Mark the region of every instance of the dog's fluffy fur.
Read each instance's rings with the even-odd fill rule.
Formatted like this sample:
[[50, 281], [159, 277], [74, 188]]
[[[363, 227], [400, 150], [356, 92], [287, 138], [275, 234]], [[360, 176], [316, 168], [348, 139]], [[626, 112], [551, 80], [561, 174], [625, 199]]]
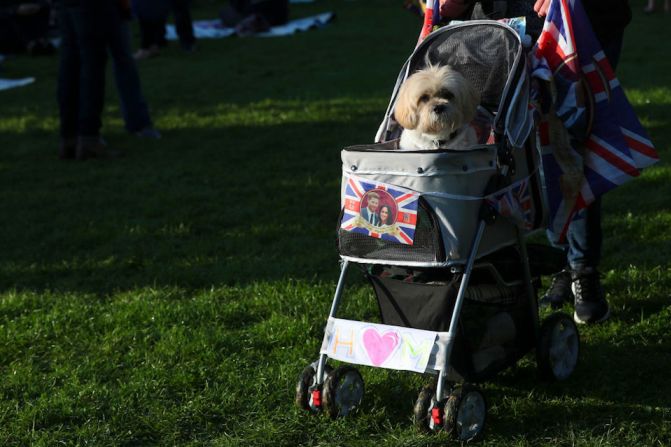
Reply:
[[401, 150], [454, 149], [464, 149], [477, 144], [477, 134], [469, 124], [474, 119], [480, 100], [480, 94], [465, 77], [448, 66], [430, 66], [411, 75], [401, 86], [395, 107], [394, 116], [398, 123], [404, 128], [399, 145]]

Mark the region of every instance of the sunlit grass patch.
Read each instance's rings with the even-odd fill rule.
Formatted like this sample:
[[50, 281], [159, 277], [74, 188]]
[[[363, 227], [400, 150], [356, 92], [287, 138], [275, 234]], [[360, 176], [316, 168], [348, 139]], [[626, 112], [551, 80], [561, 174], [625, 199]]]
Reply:
[[166, 110], [158, 118], [157, 123], [161, 128], [174, 129], [222, 128], [236, 126], [244, 126], [261, 127], [288, 124], [294, 124], [328, 122], [344, 124], [356, 119], [363, 115], [379, 112], [386, 105], [379, 99], [342, 99], [323, 101], [280, 101], [268, 99], [263, 101], [244, 105], [234, 104], [217, 104], [210, 110], [199, 110], [195, 112], [185, 112], [179, 109]]
[[[112, 147], [125, 151], [125, 158], [106, 162], [61, 162], [57, 160], [56, 59], [18, 57], [4, 62], [8, 75], [37, 75], [36, 84], [0, 93], [0, 214], [3, 218], [0, 273], [0, 445], [189, 446], [440, 446], [454, 444], [446, 434], [422, 435], [412, 427], [413, 401], [433, 376], [361, 367], [367, 391], [361, 408], [350, 418], [333, 420], [297, 410], [292, 400], [299, 372], [317, 359], [340, 267], [335, 238], [340, 213], [341, 147], [371, 142], [386, 109], [399, 69], [416, 42], [420, 21], [389, 0], [358, 2], [323, 0], [307, 5], [291, 4], [294, 18], [333, 8], [339, 19], [326, 27], [283, 39], [201, 40], [198, 52], [186, 55], [173, 43], [159, 57], [140, 63], [144, 91], [162, 140], [142, 140], [124, 132], [116, 91], [109, 77], [102, 133]], [[671, 446], [671, 389], [666, 372], [671, 370], [671, 262], [671, 171], [669, 164], [671, 93], [668, 80], [665, 18], [635, 13], [619, 69], [622, 85], [660, 153], [661, 161], [604, 197], [604, 257], [599, 268], [613, 315], [599, 326], [580, 327], [582, 354], [575, 374], [563, 383], [540, 382], [533, 353], [482, 385], [490, 408], [483, 446]], [[379, 323], [379, 309], [367, 280], [354, 268], [346, 288], [339, 317]], [[217, 17], [217, 4], [193, 1], [196, 18]]]

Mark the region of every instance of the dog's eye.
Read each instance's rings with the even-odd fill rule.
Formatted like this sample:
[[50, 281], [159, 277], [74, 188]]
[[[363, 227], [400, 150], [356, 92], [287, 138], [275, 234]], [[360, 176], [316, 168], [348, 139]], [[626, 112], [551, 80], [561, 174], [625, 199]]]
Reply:
[[429, 101], [430, 98], [428, 94], [423, 94], [425, 95], [420, 96], [419, 101], [420, 103], [424, 103]]
[[447, 90], [442, 90], [439, 94], [439, 96], [445, 99], [450, 100], [454, 98], [454, 94], [451, 91]]

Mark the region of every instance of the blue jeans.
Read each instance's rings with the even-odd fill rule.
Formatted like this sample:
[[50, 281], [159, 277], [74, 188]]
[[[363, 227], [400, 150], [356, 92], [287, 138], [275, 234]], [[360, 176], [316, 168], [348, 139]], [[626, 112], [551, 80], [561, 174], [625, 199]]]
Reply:
[[118, 16], [114, 18], [115, 25], [111, 29], [108, 41], [108, 49], [113, 62], [113, 71], [116, 85], [120, 98], [121, 111], [125, 124], [125, 128], [130, 132], [136, 132], [152, 125], [147, 105], [142, 93], [140, 80], [136, 64], [132, 54], [130, 29], [127, 21]]
[[91, 137], [99, 136], [101, 125], [101, 117], [104, 101], [106, 54], [104, 17], [95, 10], [78, 6], [61, 6], [59, 17], [61, 42], [57, 97], [58, 97], [61, 137], [68, 139], [78, 136]]
[[[601, 222], [601, 199], [597, 198], [593, 203], [579, 212], [574, 220], [569, 226], [567, 237], [567, 246], [563, 247], [567, 250], [567, 258], [569, 267], [573, 270], [582, 270], [587, 267], [596, 269], [601, 259], [602, 239], [603, 241]], [[607, 42], [602, 42], [602, 48], [614, 70], [618, 64], [623, 40], [621, 35]]]

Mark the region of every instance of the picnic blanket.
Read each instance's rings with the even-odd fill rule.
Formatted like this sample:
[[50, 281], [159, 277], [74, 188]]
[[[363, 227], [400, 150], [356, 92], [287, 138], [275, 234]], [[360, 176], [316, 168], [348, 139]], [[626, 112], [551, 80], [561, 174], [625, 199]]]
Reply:
[[[335, 16], [334, 12], [326, 12], [320, 14], [299, 19], [292, 20], [283, 25], [272, 27], [269, 31], [256, 34], [256, 36], [263, 37], [270, 37], [285, 36], [293, 34], [297, 32], [322, 27], [332, 21]], [[194, 34], [196, 38], [221, 38], [228, 37], [235, 34], [235, 30], [222, 25], [218, 18], [213, 20], [201, 20], [193, 22]], [[166, 26], [166, 39], [171, 40], [177, 40], [178, 38], [174, 25], [170, 24]]]
[[36, 79], [33, 77], [27, 77], [29, 78], [16, 79], [12, 79], [0, 78], [0, 90], [6, 90], [27, 85], [33, 83]]

